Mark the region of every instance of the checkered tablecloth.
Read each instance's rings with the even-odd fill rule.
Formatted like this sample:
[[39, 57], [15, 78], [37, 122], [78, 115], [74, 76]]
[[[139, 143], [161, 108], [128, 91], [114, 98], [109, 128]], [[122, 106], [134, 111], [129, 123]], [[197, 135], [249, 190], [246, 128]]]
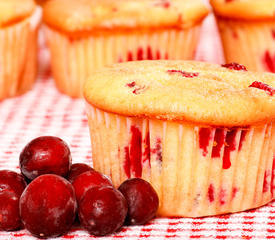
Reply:
[[[92, 164], [89, 133], [88, 128], [83, 101], [79, 99], [73, 99], [61, 94], [56, 89], [51, 74], [49, 66], [49, 54], [46, 48], [42, 46], [39, 53], [40, 67], [38, 80], [33, 89], [24, 95], [16, 98], [5, 100], [0, 103], [0, 169], [11, 169], [19, 172], [18, 161], [20, 152], [27, 143], [34, 138], [43, 135], [52, 135], [60, 137], [69, 144], [72, 154], [74, 163], [79, 162], [84, 162]], [[173, 239], [254, 239], [262, 240], [267, 239], [275, 239], [275, 200], [273, 203], [255, 210], [240, 213], [224, 215], [216, 217], [210, 217], [191, 219], [193, 218], [159, 218], [155, 219], [144, 226], [138, 226], [124, 227], [118, 233], [99, 239], [164, 239], [168, 238]], [[223, 57], [221, 53], [221, 47], [214, 22], [213, 16], [209, 16], [204, 23], [201, 36], [201, 41], [198, 47], [196, 59], [219, 63], [223, 62]], [[74, 226], [72, 230], [66, 235], [58, 239], [91, 239], [95, 237], [90, 235], [79, 226]], [[13, 232], [0, 232], [0, 240], [17, 239], [35, 239], [25, 230]]]

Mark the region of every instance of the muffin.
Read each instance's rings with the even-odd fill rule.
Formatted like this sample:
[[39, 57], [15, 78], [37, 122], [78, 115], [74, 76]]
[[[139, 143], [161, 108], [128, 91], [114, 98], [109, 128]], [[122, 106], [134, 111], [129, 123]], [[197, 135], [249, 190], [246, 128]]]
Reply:
[[119, 186], [124, 180], [134, 177], [142, 178], [150, 182], [157, 192], [160, 200], [158, 216], [175, 216], [196, 217], [241, 211], [261, 206], [275, 198], [275, 130], [274, 126], [275, 112], [275, 75], [270, 73], [248, 72], [242, 65], [232, 64], [223, 66], [195, 61], [160, 61], [149, 61], [126, 62], [97, 70], [87, 81], [84, 88], [91, 139], [94, 168], [111, 177], [115, 186]]
[[228, 62], [237, 62], [245, 65], [250, 70], [275, 72], [275, 0], [226, 0], [210, 0], [214, 10], [219, 28], [220, 33], [224, 49], [225, 59]]
[[91, 74], [94, 69], [107, 65], [118, 62], [137, 60], [166, 59], [191, 59], [194, 57], [195, 49], [198, 39], [200, 26], [203, 19], [208, 13], [208, 9], [198, 0], [115, 0], [61, 0], [57, 1], [49, 1], [44, 6], [44, 19], [47, 37], [52, 59], [51, 63], [53, 75], [57, 86], [60, 91], [73, 97], [81, 97], [83, 84], [87, 76]]
[[37, 71], [37, 32], [41, 15], [40, 11], [37, 9], [33, 0], [0, 0], [0, 100], [10, 97], [13, 97], [22, 94], [31, 88], [35, 80]]
[[43, 6], [44, 5], [46, 1], [49, 1], [47, 0], [35, 0], [35, 2], [39, 5]]

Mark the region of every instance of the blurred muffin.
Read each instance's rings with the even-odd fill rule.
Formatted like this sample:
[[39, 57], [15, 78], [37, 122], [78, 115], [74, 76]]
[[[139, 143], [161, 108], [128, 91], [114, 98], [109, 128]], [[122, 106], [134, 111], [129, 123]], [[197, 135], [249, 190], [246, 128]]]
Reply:
[[52, 58], [52, 69], [55, 81], [57, 86], [60, 91], [73, 97], [80, 97], [82, 94], [82, 88], [85, 78], [95, 69], [112, 63], [137, 60], [152, 59], [192, 59], [194, 55], [198, 39], [201, 22], [208, 13], [208, 9], [198, 0], [115, 0], [60, 0], [58, 1], [50, 1], [45, 4], [44, 13], [44, 21], [46, 25], [46, 34]]
[[39, 5], [43, 5], [47, 0], [35, 0], [35, 2]]
[[219, 28], [224, 49], [225, 58], [227, 62], [237, 62], [246, 65], [248, 69], [253, 70], [275, 72], [275, 0], [216, 0], [210, 0], [214, 10]]
[[119, 64], [96, 71], [87, 81], [84, 88], [91, 139], [94, 168], [111, 177], [116, 187], [127, 178], [141, 177], [150, 182], [158, 193], [160, 204], [158, 216], [182, 216], [195, 217], [241, 211], [263, 205], [275, 198], [275, 130], [274, 126], [275, 112], [275, 75], [268, 73], [248, 72], [242, 65], [232, 64], [220, 66], [206, 63], [187, 61], [138, 61]]
[[36, 11], [36, 6], [33, 0], [0, 0], [0, 100], [10, 97], [16, 96], [25, 92], [31, 88], [35, 80], [37, 71], [37, 31], [40, 19], [39, 10]]
[[49, 1], [54, 1], [52, 0], [35, 0], [35, 2], [39, 5], [43, 7], [46, 2]]

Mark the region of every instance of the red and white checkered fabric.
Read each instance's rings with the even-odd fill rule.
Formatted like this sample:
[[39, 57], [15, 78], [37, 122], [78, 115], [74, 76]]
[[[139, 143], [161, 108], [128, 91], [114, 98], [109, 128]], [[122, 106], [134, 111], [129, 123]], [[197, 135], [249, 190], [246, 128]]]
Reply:
[[[59, 93], [55, 88], [51, 75], [49, 67], [49, 55], [46, 48], [42, 47], [39, 54], [40, 65], [39, 79], [33, 89], [23, 96], [7, 100], [0, 102], [0, 169], [9, 169], [19, 171], [18, 162], [20, 152], [27, 143], [34, 138], [43, 135], [51, 135], [58, 136], [65, 140], [70, 146], [74, 163], [79, 162], [84, 162], [92, 164], [89, 133], [83, 100], [73, 99]], [[260, 240], [269, 239], [275, 239], [275, 200], [273, 203], [255, 210], [245, 212], [214, 217], [196, 218], [198, 219], [186, 218], [159, 218], [155, 219], [144, 226], [123, 227], [120, 232], [100, 239], [164, 239], [168, 238], [177, 239], [256, 239]], [[224, 60], [221, 51], [221, 47], [216, 28], [213, 16], [209, 16], [206, 20], [202, 32], [201, 41], [197, 53], [197, 59], [205, 61], [220, 63]], [[57, 239], [91, 239], [95, 237], [90, 235], [79, 226], [74, 226], [72, 230], [66, 235]], [[17, 239], [36, 239], [25, 230], [21, 230], [16, 232], [0, 232], [0, 240]]]

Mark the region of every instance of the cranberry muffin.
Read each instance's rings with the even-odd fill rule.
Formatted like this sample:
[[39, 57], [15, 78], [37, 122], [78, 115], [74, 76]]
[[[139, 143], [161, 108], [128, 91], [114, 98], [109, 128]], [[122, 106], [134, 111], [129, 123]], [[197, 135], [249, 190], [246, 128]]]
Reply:
[[87, 81], [84, 88], [92, 147], [93, 164], [96, 169], [111, 177], [115, 186], [132, 177], [140, 177], [150, 182], [156, 190], [160, 199], [159, 216], [177, 216], [196, 217], [241, 211], [261, 206], [275, 198], [275, 130], [274, 126], [275, 112], [275, 74], [246, 71], [244, 66], [233, 64], [223, 66], [195, 61], [169, 61], [145, 61], [121, 63], [96, 71]]
[[35, 81], [37, 69], [37, 32], [41, 16], [39, 9], [36, 9], [36, 6], [33, 0], [0, 0], [0, 76], [0, 100], [10, 97], [14, 97], [23, 93], [30, 89]]
[[246, 65], [248, 69], [253, 70], [275, 72], [275, 0], [230, 0], [232, 1], [224, 0], [210, 0], [214, 10], [219, 28], [220, 33], [224, 49], [225, 59], [228, 62], [237, 62]]
[[57, 86], [60, 91], [73, 97], [78, 97], [82, 96], [82, 87], [86, 78], [95, 69], [112, 63], [137, 60], [166, 59], [193, 59], [198, 39], [201, 22], [208, 13], [208, 9], [198, 0], [115, 0], [60, 0], [58, 1], [49, 1], [44, 6], [44, 20], [46, 27], [46, 33], [52, 58], [51, 64], [54, 77]]

